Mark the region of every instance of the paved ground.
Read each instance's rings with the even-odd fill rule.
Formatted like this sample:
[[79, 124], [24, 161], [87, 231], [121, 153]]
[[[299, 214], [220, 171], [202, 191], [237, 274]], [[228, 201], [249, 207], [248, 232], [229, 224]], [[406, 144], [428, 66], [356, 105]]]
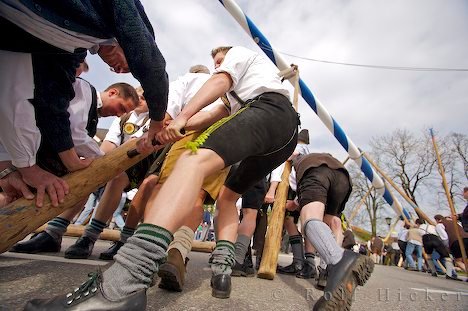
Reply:
[[[311, 281], [299, 279], [291, 276], [277, 275], [273, 281], [256, 278], [233, 278], [233, 291], [230, 299], [223, 300], [212, 298], [209, 284], [210, 272], [207, 262], [209, 254], [201, 253], [191, 253], [185, 289], [183, 293], [170, 293], [155, 287], [151, 288], [148, 293], [149, 301], [148, 310], [166, 310], [170, 311], [199, 310], [310, 310], [317, 299], [321, 296], [321, 292], [315, 289]], [[21, 310], [27, 300], [37, 297], [50, 297], [59, 293], [63, 293], [85, 281], [87, 273], [100, 266], [105, 270], [108, 263], [97, 259], [98, 254], [109, 246], [110, 242], [98, 241], [91, 260], [68, 260], [63, 258], [63, 250], [76, 239], [65, 237], [61, 254], [51, 254], [31, 255], [8, 253], [0, 254], [0, 310]], [[441, 277], [435, 278], [425, 273], [407, 271], [394, 267], [377, 266], [366, 286], [358, 288], [352, 310], [392, 310], [468, 310], [468, 283], [447, 280]], [[291, 255], [280, 255], [280, 264], [288, 264], [291, 260]]]

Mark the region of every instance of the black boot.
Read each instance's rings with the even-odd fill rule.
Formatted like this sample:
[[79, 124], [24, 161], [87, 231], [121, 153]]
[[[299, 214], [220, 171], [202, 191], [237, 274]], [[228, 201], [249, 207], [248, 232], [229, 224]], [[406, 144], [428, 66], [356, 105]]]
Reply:
[[348, 310], [350, 309], [355, 288], [358, 285], [362, 286], [369, 278], [374, 268], [374, 263], [369, 257], [360, 255], [349, 250], [345, 250], [342, 258], [337, 264], [327, 266], [327, 271], [328, 275], [327, 284], [324, 290], [324, 296], [319, 299], [315, 304], [313, 310]]
[[230, 297], [231, 289], [231, 276], [226, 274], [220, 274], [218, 275], [213, 275], [211, 279], [212, 295], [213, 297], [218, 298], [224, 299]]
[[319, 266], [318, 269], [318, 274], [316, 286], [318, 289], [322, 290], [326, 287], [327, 281], [327, 270]]
[[296, 277], [299, 278], [308, 279], [315, 278], [316, 274], [317, 274], [315, 265], [306, 260], [303, 265], [303, 267], [300, 271], [296, 273]]
[[100, 259], [105, 260], [113, 260], [113, 258], [117, 253], [120, 248], [124, 245], [124, 243], [120, 241], [118, 241], [114, 243], [113, 244], [109, 249], [104, 252], [101, 253], [99, 257]]
[[301, 270], [302, 270], [303, 264], [298, 262], [293, 262], [293, 263], [289, 265], [284, 267], [280, 266], [278, 266], [277, 271], [278, 273], [283, 274], [295, 275], [297, 273]]
[[62, 239], [61, 236], [57, 241], [50, 235], [47, 232], [43, 231], [32, 236], [30, 240], [16, 244], [9, 250], [10, 252], [25, 253], [33, 254], [43, 252], [60, 252]]
[[26, 311], [76, 311], [83, 310], [108, 311], [145, 310], [147, 302], [146, 295], [146, 290], [140, 290], [122, 299], [115, 301], [108, 299], [103, 292], [102, 287], [102, 275], [99, 270], [98, 272], [89, 274], [90, 278], [78, 288], [68, 294], [59, 296], [49, 299], [34, 299], [28, 302], [24, 309]]
[[74, 245], [70, 246], [65, 252], [65, 258], [72, 259], [87, 259], [91, 255], [94, 245], [94, 241], [92, 241], [89, 237], [83, 236], [76, 241]]

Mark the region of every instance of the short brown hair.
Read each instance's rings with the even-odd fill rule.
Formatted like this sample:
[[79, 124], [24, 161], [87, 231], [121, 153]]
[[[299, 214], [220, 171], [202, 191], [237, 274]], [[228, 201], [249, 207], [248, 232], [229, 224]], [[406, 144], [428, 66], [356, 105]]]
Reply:
[[195, 65], [191, 67], [190, 66], [189, 72], [192, 73], [201, 73], [210, 74], [210, 70], [205, 66], [200, 64], [196, 65]]
[[107, 91], [113, 88], [117, 89], [119, 91], [120, 97], [124, 98], [125, 100], [130, 99], [134, 102], [134, 106], [137, 106], [139, 102], [139, 97], [137, 92], [134, 87], [127, 83], [122, 82], [118, 83], [115, 83], [109, 86], [104, 90]]
[[434, 216], [434, 218], [436, 221], [440, 221], [444, 219], [445, 217], [439, 214], [438, 214]]
[[211, 54], [212, 58], [214, 58], [219, 52], [223, 52], [225, 54], [233, 47], [231, 46], [222, 46], [212, 49]]

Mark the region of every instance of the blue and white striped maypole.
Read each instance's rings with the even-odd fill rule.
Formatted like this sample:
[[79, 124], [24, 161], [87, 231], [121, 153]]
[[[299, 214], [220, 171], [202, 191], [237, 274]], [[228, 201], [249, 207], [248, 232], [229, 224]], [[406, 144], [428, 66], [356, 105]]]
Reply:
[[[348, 153], [351, 159], [353, 159], [378, 192], [383, 196], [386, 201], [395, 211], [397, 215], [401, 215], [401, 211], [396, 207], [401, 205], [393, 199], [389, 191], [382, 180], [373, 169], [368, 161], [363, 157], [358, 149], [351, 140], [349, 140], [346, 134], [325, 108], [314, 96], [302, 79], [299, 80], [300, 91], [303, 98], [315, 112], [319, 118], [332, 133], [339, 142]], [[218, 0], [254, 41], [264, 52], [277, 67], [280, 71], [290, 68], [287, 62], [272, 47], [266, 38], [249, 18], [233, 0]], [[408, 219], [410, 219], [409, 213], [403, 208], [403, 212]]]

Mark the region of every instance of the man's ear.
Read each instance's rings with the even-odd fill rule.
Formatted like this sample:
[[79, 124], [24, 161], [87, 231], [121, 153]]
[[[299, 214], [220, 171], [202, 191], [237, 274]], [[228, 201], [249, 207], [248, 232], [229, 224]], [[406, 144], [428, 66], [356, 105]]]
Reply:
[[108, 95], [109, 97], [114, 96], [119, 96], [120, 94], [119, 90], [115, 88], [111, 88], [107, 91], [108, 93]]

